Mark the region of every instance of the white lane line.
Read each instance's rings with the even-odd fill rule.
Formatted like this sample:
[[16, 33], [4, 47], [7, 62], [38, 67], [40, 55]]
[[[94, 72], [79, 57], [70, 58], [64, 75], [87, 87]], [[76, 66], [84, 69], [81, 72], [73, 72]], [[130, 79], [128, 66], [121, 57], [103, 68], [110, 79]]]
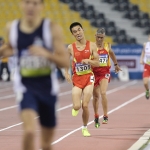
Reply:
[[[19, 105], [14, 105], [12, 106], [11, 106], [3, 108], [0, 109], [0, 112], [3, 111], [15, 108]], [[4, 99], [13, 98], [15, 97], [15, 94], [11, 95], [0, 97], [0, 100]], [[71, 93], [71, 91], [66, 91], [68, 92], [63, 92], [58, 95], [60, 98], [60, 96], [64, 96], [67, 95]], [[64, 109], [69, 107], [68, 106], [72, 107], [69, 105], [67, 106], [66, 106], [62, 108], [59, 109], [63, 109], [62, 110]]]
[[7, 87], [9, 88], [6, 88], [0, 89], [0, 93], [9, 91], [13, 91], [13, 88]]
[[[0, 87], [3, 87], [1, 88], [0, 89], [0, 94], [2, 92], [6, 92], [11, 90], [12, 92], [13, 90], [13, 85], [9, 85], [5, 86], [0, 84]], [[59, 83], [59, 87], [63, 87], [68, 85], [70, 83], [65, 82], [60, 84]]]
[[[14, 93], [13, 91], [13, 86], [12, 87], [9, 86], [5, 88], [5, 87], [1, 89], [0, 87], [0, 93], [7, 92], [7, 91], [10, 91]], [[59, 87], [63, 87], [68, 85], [68, 83], [65, 82], [65, 83], [61, 83], [61, 84], [59, 84]], [[3, 96], [2, 97], [0, 96], [0, 100], [2, 100], [4, 98], [4, 99], [7, 99], [7, 96], [9, 96], [8, 94], [7, 96]], [[15, 97], [15, 94], [10, 95], [13, 97], [8, 97], [9, 98]], [[71, 93], [71, 92], [70, 92]], [[6, 98], [5, 98], [6, 97]]]
[[[107, 94], [110, 94], [122, 89], [123, 89], [129, 86], [136, 84], [138, 81], [134, 80], [136, 81], [133, 81], [124, 85], [118, 87], [111, 90], [107, 91]], [[17, 107], [19, 105], [15, 105], [13, 106], [12, 106], [0, 109], [0, 112], [6, 110], [8, 110], [16, 107], [15, 106]], [[71, 94], [72, 91], [71, 90], [69, 91], [63, 92], [58, 95], [58, 96], [62, 96], [66, 95]], [[0, 97], [0, 101], [1, 99], [5, 99], [15, 97], [14, 93], [13, 95], [9, 95], [11, 96], [7, 95], [9, 96]], [[70, 104], [69, 106], [71, 107], [73, 105]], [[67, 106], [66, 106], [67, 108], [69, 107]]]
[[[13, 106], [2, 108], [1, 107], [0, 112], [3, 111], [15, 108], [19, 105], [13, 105]], [[14, 93], [13, 95], [3, 96], [5, 97], [0, 97], [0, 101], [2, 99], [14, 98], [15, 97]], [[63, 96], [67, 95], [71, 93], [71, 91], [66, 91], [68, 92], [63, 92], [58, 95], [59, 96]], [[71, 107], [73, 105], [69, 105], [67, 106], [66, 106], [62, 108], [59, 109], [62, 110], [69, 108], [67, 107], [70, 106]]]
[[[108, 112], [108, 114], [110, 114], [120, 109], [121, 108], [122, 108], [127, 105], [137, 100], [145, 95], [145, 93], [141, 93], [143, 94], [140, 94], [137, 96], [133, 98], [122, 104]], [[52, 143], [52, 145], [53, 145], [61, 141], [69, 136], [74, 133], [82, 129], [82, 127], [80, 127], [68, 133], [61, 137], [57, 140]], [[88, 125], [92, 124], [94, 121], [92, 121], [88, 123]], [[100, 118], [104, 117], [102, 116], [98, 117]]]
[[[21, 123], [15, 124], [14, 125], [1, 129], [0, 128], [0, 132], [4, 131], [17, 126], [21, 125], [23, 122], [19, 122]], [[72, 106], [72, 104], [70, 105], [68, 105], [64, 107], [57, 109], [57, 111], [60, 111], [68, 108]], [[38, 115], [35, 119], [39, 118], [39, 117]], [[16, 107], [15, 105], [14, 107]]]
[[66, 80], [64, 83], [60, 83], [59, 86], [59, 87], [63, 87], [69, 85], [69, 84]]
[[[19, 122], [21, 123], [15, 124], [14, 125], [1, 129], [0, 128], [0, 132], [4, 131], [17, 126], [21, 125], [23, 122]], [[57, 109], [57, 111], [60, 111], [66, 109], [73, 106], [72, 105], [72, 104], [65, 106], [61, 108]], [[39, 117], [38, 115], [35, 119], [39, 118]], [[12, 106], [15, 108], [17, 106]], [[1, 110], [0, 109], [0, 111], [1, 111]]]
[[11, 126], [1, 129], [0, 128], [0, 132], [4, 131], [17, 126], [21, 125], [23, 122], [17, 124], [15, 124]]
[[135, 84], [139, 82], [136, 80], [133, 81], [128, 83], [113, 89], [106, 92], [108, 94], [110, 94], [118, 91], [119, 90], [125, 89], [127, 87]]
[[[122, 87], [122, 88], [116, 87], [118, 88], [113, 89], [108, 91], [108, 94], [110, 94], [117, 91], [115, 89], [117, 89], [118, 92], [120, 89], [125, 88], [128, 86], [132, 85], [137, 83], [137, 81], [133, 81], [132, 82], [125, 84], [127, 85], [119, 86]], [[20, 125], [19, 123], [5, 128], [4, 129], [0, 129], [0, 133], [2, 131], [4, 131], [13, 127]], [[71, 103], [70, 105], [68, 105], [58, 109], [57, 111], [60, 111], [66, 109], [73, 106], [72, 105]], [[70, 93], [70, 91], [66, 92], [63, 92], [67, 94], [68, 93]], [[60, 93], [61, 97], [63, 94], [64, 93]], [[80, 128], [77, 129], [77, 130], [78, 131]], [[112, 91], [114, 92], [111, 92]], [[37, 116], [37, 118], [38, 118], [38, 117]], [[21, 122], [21, 124], [22, 124], [22, 123]], [[76, 131], [75, 130], [75, 132], [76, 132]]]
[[15, 108], [19, 105], [15, 105], [13, 106], [7, 107], [0, 109], [0, 113], [2, 111], [8, 110], [14, 108]]
[[58, 109], [56, 110], [59, 111], [64, 110], [73, 106], [71, 103], [70, 105], [68, 105]]
[[58, 95], [59, 97], [62, 96], [66, 95], [71, 94], [72, 90], [64, 92], [63, 92]]
[[[2, 100], [10, 98], [13, 98], [17, 95], [13, 94], [11, 95], [9, 95], [0, 97], [0, 100]], [[73, 91], [70, 90], [70, 91], [60, 93], [58, 96], [64, 96], [69, 94]]]
[[0, 97], [0, 100], [6, 100], [4, 99], [14, 98], [15, 96], [15, 94], [11, 94], [13, 95], [9, 95]]
[[12, 83], [6, 84], [0, 83], [0, 90], [2, 86], [2, 88], [7, 87], [13, 86], [12, 85]]
[[[150, 129], [148, 130], [135, 142], [128, 150], [139, 150], [142, 146], [148, 142], [149, 139], [150, 141]], [[150, 150], [150, 148], [150, 147], [146, 146], [148, 147], [143, 150], [147, 150], [145, 149], [149, 150]], [[148, 149], [148, 148], [149, 148], [149, 149]]]

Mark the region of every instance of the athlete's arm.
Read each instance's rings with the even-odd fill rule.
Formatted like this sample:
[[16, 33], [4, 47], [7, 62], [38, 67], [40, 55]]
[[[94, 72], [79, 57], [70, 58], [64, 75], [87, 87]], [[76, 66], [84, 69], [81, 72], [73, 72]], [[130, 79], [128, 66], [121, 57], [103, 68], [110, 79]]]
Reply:
[[143, 48], [140, 59], [140, 64], [144, 64], [144, 61], [143, 61], [145, 53], [145, 44], [144, 42]]
[[91, 54], [92, 52], [93, 59], [92, 60], [90, 59], [83, 59], [82, 62], [84, 64], [90, 64], [90, 65], [95, 67], [99, 67], [99, 57], [97, 51], [97, 47], [95, 43], [90, 42]]
[[[13, 55], [13, 50], [10, 44], [9, 45], [9, 40], [7, 44], [5, 42], [0, 48], [0, 58], [8, 57]], [[11, 23], [8, 23], [6, 26], [6, 32], [7, 36], [6, 34], [8, 40], [9, 38], [9, 33], [11, 25]]]
[[63, 36], [62, 28], [58, 25], [54, 23], [51, 23], [51, 26], [50, 26], [52, 34], [52, 44], [54, 51], [53, 53], [43, 47], [38, 46], [34, 45], [30, 46], [29, 49], [31, 53], [31, 54], [45, 57], [46, 58], [55, 63], [57, 66], [62, 67], [69, 67], [69, 60], [68, 55], [66, 51], [65, 44], [63, 38], [64, 40], [64, 34]]
[[115, 68], [115, 72], [118, 73], [120, 71], [122, 71], [118, 64], [116, 57], [112, 49], [111, 50], [111, 45], [109, 43], [109, 53], [110, 57], [112, 60], [114, 64]]
[[[68, 68], [67, 66], [65, 69], [65, 74], [64, 72], [65, 79], [69, 82], [71, 82], [71, 75], [69, 74], [69, 70], [70, 64]], [[70, 55], [71, 57], [72, 51], [72, 46], [70, 44], [67, 49], [69, 57]], [[70, 61], [70, 56], [69, 59]]]
[[54, 50], [54, 55], [52, 55], [50, 56], [50, 60], [56, 63], [58, 66], [63, 67], [69, 67], [69, 62], [70, 62], [68, 54], [65, 47], [64, 38], [63, 32], [61, 27], [54, 23], [53, 24], [52, 22], [51, 27], [53, 38], [53, 45], [52, 43]]

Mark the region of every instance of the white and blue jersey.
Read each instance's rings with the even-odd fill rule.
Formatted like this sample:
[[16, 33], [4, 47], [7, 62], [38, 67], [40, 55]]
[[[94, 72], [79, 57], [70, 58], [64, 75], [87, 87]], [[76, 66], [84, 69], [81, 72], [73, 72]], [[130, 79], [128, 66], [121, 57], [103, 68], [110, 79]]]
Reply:
[[40, 116], [40, 118], [41, 124], [48, 127], [55, 126], [55, 108], [56, 96], [58, 92], [58, 83], [56, 73], [55, 64], [54, 64], [45, 58], [43, 57], [35, 56], [31, 55], [28, 48], [32, 45], [38, 45], [45, 48], [51, 52], [53, 53], [52, 40], [52, 36], [50, 28], [50, 20], [44, 18], [40, 26], [31, 33], [30, 34], [22, 32], [20, 29], [20, 21], [18, 20], [13, 21], [10, 31], [9, 40], [11, 45], [15, 52], [15, 55], [17, 59], [17, 67], [16, 71], [14, 75], [14, 88], [17, 93], [22, 93], [22, 97], [19, 99], [20, 105], [20, 109], [26, 109], [30, 108], [35, 110]]

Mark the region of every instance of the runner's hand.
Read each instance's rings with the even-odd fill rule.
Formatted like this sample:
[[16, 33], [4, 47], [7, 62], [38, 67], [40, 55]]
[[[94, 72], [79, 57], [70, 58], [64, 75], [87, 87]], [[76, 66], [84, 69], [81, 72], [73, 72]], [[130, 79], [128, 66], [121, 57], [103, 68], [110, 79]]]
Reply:
[[89, 64], [89, 59], [84, 59], [80, 62], [83, 64]]
[[32, 55], [41, 56], [47, 58], [49, 56], [49, 52], [42, 47], [41, 46], [33, 45], [29, 47], [29, 50]]
[[65, 78], [67, 81], [67, 82], [71, 83], [72, 82], [70, 74], [65, 72], [64, 74]]
[[120, 67], [117, 65], [115, 67], [115, 71], [116, 75], [119, 71], [122, 71]]

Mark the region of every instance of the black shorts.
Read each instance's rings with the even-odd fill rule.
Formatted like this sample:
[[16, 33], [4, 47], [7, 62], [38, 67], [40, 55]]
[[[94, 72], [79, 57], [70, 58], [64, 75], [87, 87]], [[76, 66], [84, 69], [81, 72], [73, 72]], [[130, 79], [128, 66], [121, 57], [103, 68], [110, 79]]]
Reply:
[[39, 119], [42, 126], [47, 127], [55, 127], [56, 125], [56, 107], [55, 107], [57, 99], [57, 96], [51, 95], [46, 95], [40, 94], [40, 91], [37, 95], [37, 92], [36, 94], [31, 92], [27, 90], [24, 94], [23, 92], [22, 99], [20, 101], [20, 105], [19, 103], [20, 109], [21, 111], [25, 109], [31, 109], [36, 111], [39, 116]]

